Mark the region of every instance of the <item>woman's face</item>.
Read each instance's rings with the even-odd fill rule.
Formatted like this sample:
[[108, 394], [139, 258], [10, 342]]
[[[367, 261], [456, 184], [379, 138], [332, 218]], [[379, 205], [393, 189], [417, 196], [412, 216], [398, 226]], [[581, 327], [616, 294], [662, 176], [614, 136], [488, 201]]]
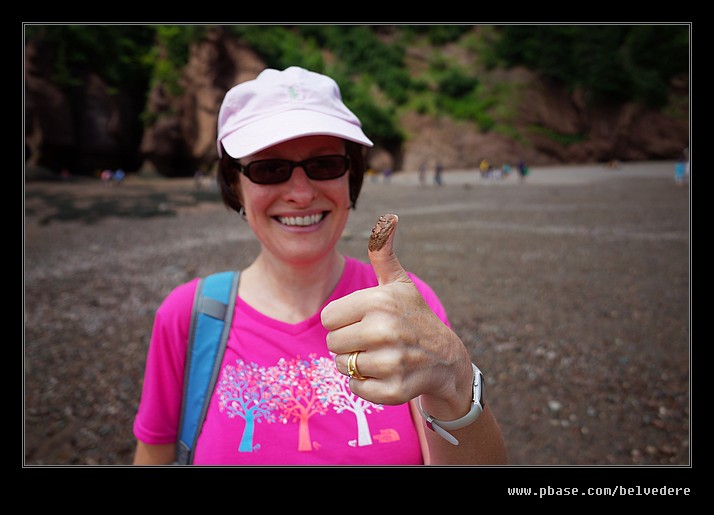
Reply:
[[[295, 265], [304, 265], [317, 262], [332, 251], [340, 238], [347, 221], [350, 207], [349, 184], [349, 172], [336, 179], [318, 181], [308, 178], [302, 167], [296, 167], [286, 182], [268, 185], [255, 184], [242, 173], [239, 178], [238, 194], [245, 211], [247, 220], [265, 250], [281, 261]], [[308, 136], [284, 142], [241, 159], [241, 164], [246, 165], [253, 161], [268, 159], [285, 159], [298, 162], [313, 157], [340, 154], [345, 155], [345, 144], [340, 138], [328, 136]]]

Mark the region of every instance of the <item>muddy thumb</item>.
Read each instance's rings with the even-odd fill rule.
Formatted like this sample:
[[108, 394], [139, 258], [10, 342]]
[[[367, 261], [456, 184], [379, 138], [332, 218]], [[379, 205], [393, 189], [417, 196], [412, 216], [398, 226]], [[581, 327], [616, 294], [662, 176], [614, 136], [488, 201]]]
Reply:
[[369, 258], [377, 277], [379, 284], [382, 285], [399, 281], [410, 280], [407, 274], [401, 265], [393, 249], [393, 243], [397, 225], [398, 217], [393, 214], [385, 214], [380, 217], [373, 229], [369, 240], [368, 249]]

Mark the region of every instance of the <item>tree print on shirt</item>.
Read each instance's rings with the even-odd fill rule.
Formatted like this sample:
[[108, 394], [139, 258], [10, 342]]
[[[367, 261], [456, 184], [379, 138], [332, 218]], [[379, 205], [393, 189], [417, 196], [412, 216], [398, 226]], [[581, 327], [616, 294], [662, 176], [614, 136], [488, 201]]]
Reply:
[[310, 437], [309, 420], [313, 415], [324, 415], [331, 406], [337, 413], [351, 412], [355, 414], [357, 429], [357, 446], [372, 445], [367, 414], [385, 409], [380, 405], [376, 405], [357, 396], [349, 390], [347, 378], [337, 371], [332, 357], [317, 357], [312, 353], [306, 360], [298, 356], [292, 359], [281, 358], [275, 366], [261, 367], [254, 363], [247, 364], [238, 358], [235, 365], [226, 365], [217, 388], [219, 399], [219, 410], [231, 418], [238, 416], [245, 420], [245, 427], [239, 447], [239, 452], [252, 452], [254, 448], [255, 423], [298, 423], [298, 451], [313, 451], [312, 441]]
[[327, 402], [332, 405], [334, 410], [338, 413], [353, 412], [355, 416], [357, 425], [357, 446], [372, 445], [372, 438], [370, 434], [369, 423], [366, 415], [372, 413], [372, 410], [377, 411], [382, 411], [384, 407], [366, 400], [356, 395], [349, 390], [349, 380], [337, 370], [334, 364], [334, 359], [321, 358], [329, 363], [332, 374], [325, 376], [323, 385], [319, 385], [322, 394], [327, 398]]
[[263, 419], [270, 423], [276, 419], [272, 411], [272, 406], [274, 386], [265, 374], [266, 370], [254, 363], [246, 364], [241, 360], [236, 360], [236, 366], [228, 365], [223, 369], [220, 381], [217, 387], [217, 392], [219, 396], [219, 410], [231, 418], [238, 416], [245, 420], [245, 427], [239, 446], [239, 452], [252, 452], [254, 431], [256, 422], [261, 423]]
[[[298, 451], [312, 451], [312, 444], [309, 428], [309, 419], [315, 415], [323, 415], [327, 412], [328, 406], [325, 398], [318, 395], [318, 387], [331, 373], [330, 368], [310, 354], [309, 359], [301, 359], [299, 355], [295, 359], [288, 360], [281, 358], [277, 365], [268, 369], [268, 376], [276, 386], [273, 408], [277, 410], [278, 421], [284, 424], [291, 422], [298, 422]], [[334, 369], [334, 362], [330, 367]]]

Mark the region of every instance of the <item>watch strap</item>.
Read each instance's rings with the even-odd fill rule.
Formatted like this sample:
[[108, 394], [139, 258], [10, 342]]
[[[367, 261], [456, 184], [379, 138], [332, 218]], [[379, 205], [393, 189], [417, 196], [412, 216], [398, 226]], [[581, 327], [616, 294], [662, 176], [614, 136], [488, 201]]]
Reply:
[[446, 421], [437, 419], [425, 412], [421, 404], [421, 400], [417, 400], [417, 406], [421, 414], [425, 419], [427, 427], [454, 445], [459, 445], [458, 440], [446, 430], [455, 430], [463, 428], [471, 424], [480, 416], [483, 411], [483, 375], [478, 367], [472, 363], [473, 372], [474, 374], [472, 384], [472, 403], [469, 412], [464, 416], [454, 420]]

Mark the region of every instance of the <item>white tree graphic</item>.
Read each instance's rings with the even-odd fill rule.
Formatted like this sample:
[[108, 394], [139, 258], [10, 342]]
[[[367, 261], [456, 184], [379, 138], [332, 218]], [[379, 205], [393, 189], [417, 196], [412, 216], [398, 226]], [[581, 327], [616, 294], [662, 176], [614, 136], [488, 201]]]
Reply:
[[322, 357], [317, 360], [320, 367], [324, 367], [325, 373], [320, 374], [321, 384], [315, 385], [319, 396], [323, 397], [327, 403], [331, 404], [337, 413], [350, 412], [354, 413], [357, 425], [357, 446], [372, 445], [372, 438], [370, 434], [369, 424], [366, 415], [376, 411], [381, 411], [385, 408], [381, 405], [375, 404], [359, 397], [350, 391], [348, 378], [338, 371], [334, 363], [334, 358]]

